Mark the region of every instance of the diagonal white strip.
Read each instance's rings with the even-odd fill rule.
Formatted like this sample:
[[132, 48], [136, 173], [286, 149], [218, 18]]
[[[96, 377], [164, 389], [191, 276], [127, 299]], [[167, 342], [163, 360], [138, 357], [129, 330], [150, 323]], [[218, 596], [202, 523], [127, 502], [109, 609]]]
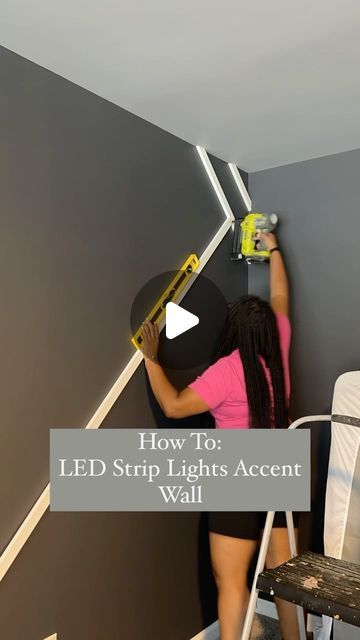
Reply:
[[[48, 484], [18, 529], [0, 557], [0, 581], [1, 581], [44, 514], [50, 504], [50, 484]], [[206, 150], [201, 147], [197, 147], [201, 159], [224, 212], [226, 217], [223, 223], [200, 257], [200, 264], [196, 271], [197, 274], [202, 270], [224, 237], [231, 226], [234, 216], [209, 159]], [[86, 426], [87, 429], [95, 429], [99, 428], [104, 419], [139, 366], [143, 358], [141, 351], [136, 351]], [[191, 279], [178, 298], [179, 303], [196, 279]]]
[[240, 193], [246, 208], [249, 213], [252, 209], [252, 202], [250, 197], [237, 166], [233, 163], [228, 163], [228, 164], [236, 185]]
[[226, 217], [233, 221], [235, 218], [222, 188], [211, 163], [207, 153], [203, 147], [197, 146], [196, 148], [204, 165], [206, 171], [213, 187], [222, 207]]
[[192, 637], [190, 640], [219, 640], [219, 633], [220, 635], [218, 619], [216, 621], [206, 628], [198, 633], [197, 635]]

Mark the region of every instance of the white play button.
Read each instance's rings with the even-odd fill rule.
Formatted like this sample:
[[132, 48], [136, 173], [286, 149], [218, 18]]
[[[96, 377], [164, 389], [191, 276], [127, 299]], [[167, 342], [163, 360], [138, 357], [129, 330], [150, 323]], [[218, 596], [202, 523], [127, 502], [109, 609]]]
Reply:
[[166, 336], [168, 339], [172, 339], [191, 329], [199, 323], [199, 317], [176, 304], [169, 301], [166, 306]]

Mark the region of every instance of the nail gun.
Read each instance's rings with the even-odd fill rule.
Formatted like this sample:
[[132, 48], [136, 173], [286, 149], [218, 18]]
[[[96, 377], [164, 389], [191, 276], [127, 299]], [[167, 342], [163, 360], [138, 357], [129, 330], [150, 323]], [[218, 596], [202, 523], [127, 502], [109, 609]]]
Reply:
[[276, 227], [278, 220], [278, 216], [273, 213], [262, 213], [258, 212], [248, 214], [245, 218], [234, 221], [234, 233], [233, 246], [231, 256], [231, 260], [239, 261], [245, 258], [246, 262], [266, 262], [269, 258], [270, 254], [263, 243], [257, 238], [258, 232], [268, 233], [272, 232]]

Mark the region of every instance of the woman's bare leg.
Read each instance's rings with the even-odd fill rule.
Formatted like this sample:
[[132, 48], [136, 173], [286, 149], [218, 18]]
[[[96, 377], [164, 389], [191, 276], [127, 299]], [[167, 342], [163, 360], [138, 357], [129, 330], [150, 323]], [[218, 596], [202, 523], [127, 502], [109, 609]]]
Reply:
[[218, 612], [221, 640], [240, 640], [248, 603], [249, 594], [247, 584], [247, 576], [250, 563], [257, 546], [257, 541], [237, 538], [210, 532], [210, 548], [212, 568], [218, 590]]
[[[290, 559], [291, 555], [289, 545], [287, 527], [283, 528], [273, 528], [271, 534], [266, 561], [266, 568], [274, 568]], [[275, 602], [277, 609], [282, 637], [285, 640], [300, 640], [296, 609], [296, 605], [275, 597]], [[297, 541], [298, 530], [295, 529], [295, 536]]]

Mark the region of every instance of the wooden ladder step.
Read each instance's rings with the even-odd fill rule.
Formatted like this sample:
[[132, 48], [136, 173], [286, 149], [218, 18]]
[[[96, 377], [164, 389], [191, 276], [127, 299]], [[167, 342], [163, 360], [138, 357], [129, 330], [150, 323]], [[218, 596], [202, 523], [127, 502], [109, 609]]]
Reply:
[[287, 601], [297, 604], [308, 610], [340, 620], [356, 626], [360, 626], [360, 565], [311, 552], [306, 552], [273, 569], [265, 571], [258, 575], [257, 585], [258, 589]]

